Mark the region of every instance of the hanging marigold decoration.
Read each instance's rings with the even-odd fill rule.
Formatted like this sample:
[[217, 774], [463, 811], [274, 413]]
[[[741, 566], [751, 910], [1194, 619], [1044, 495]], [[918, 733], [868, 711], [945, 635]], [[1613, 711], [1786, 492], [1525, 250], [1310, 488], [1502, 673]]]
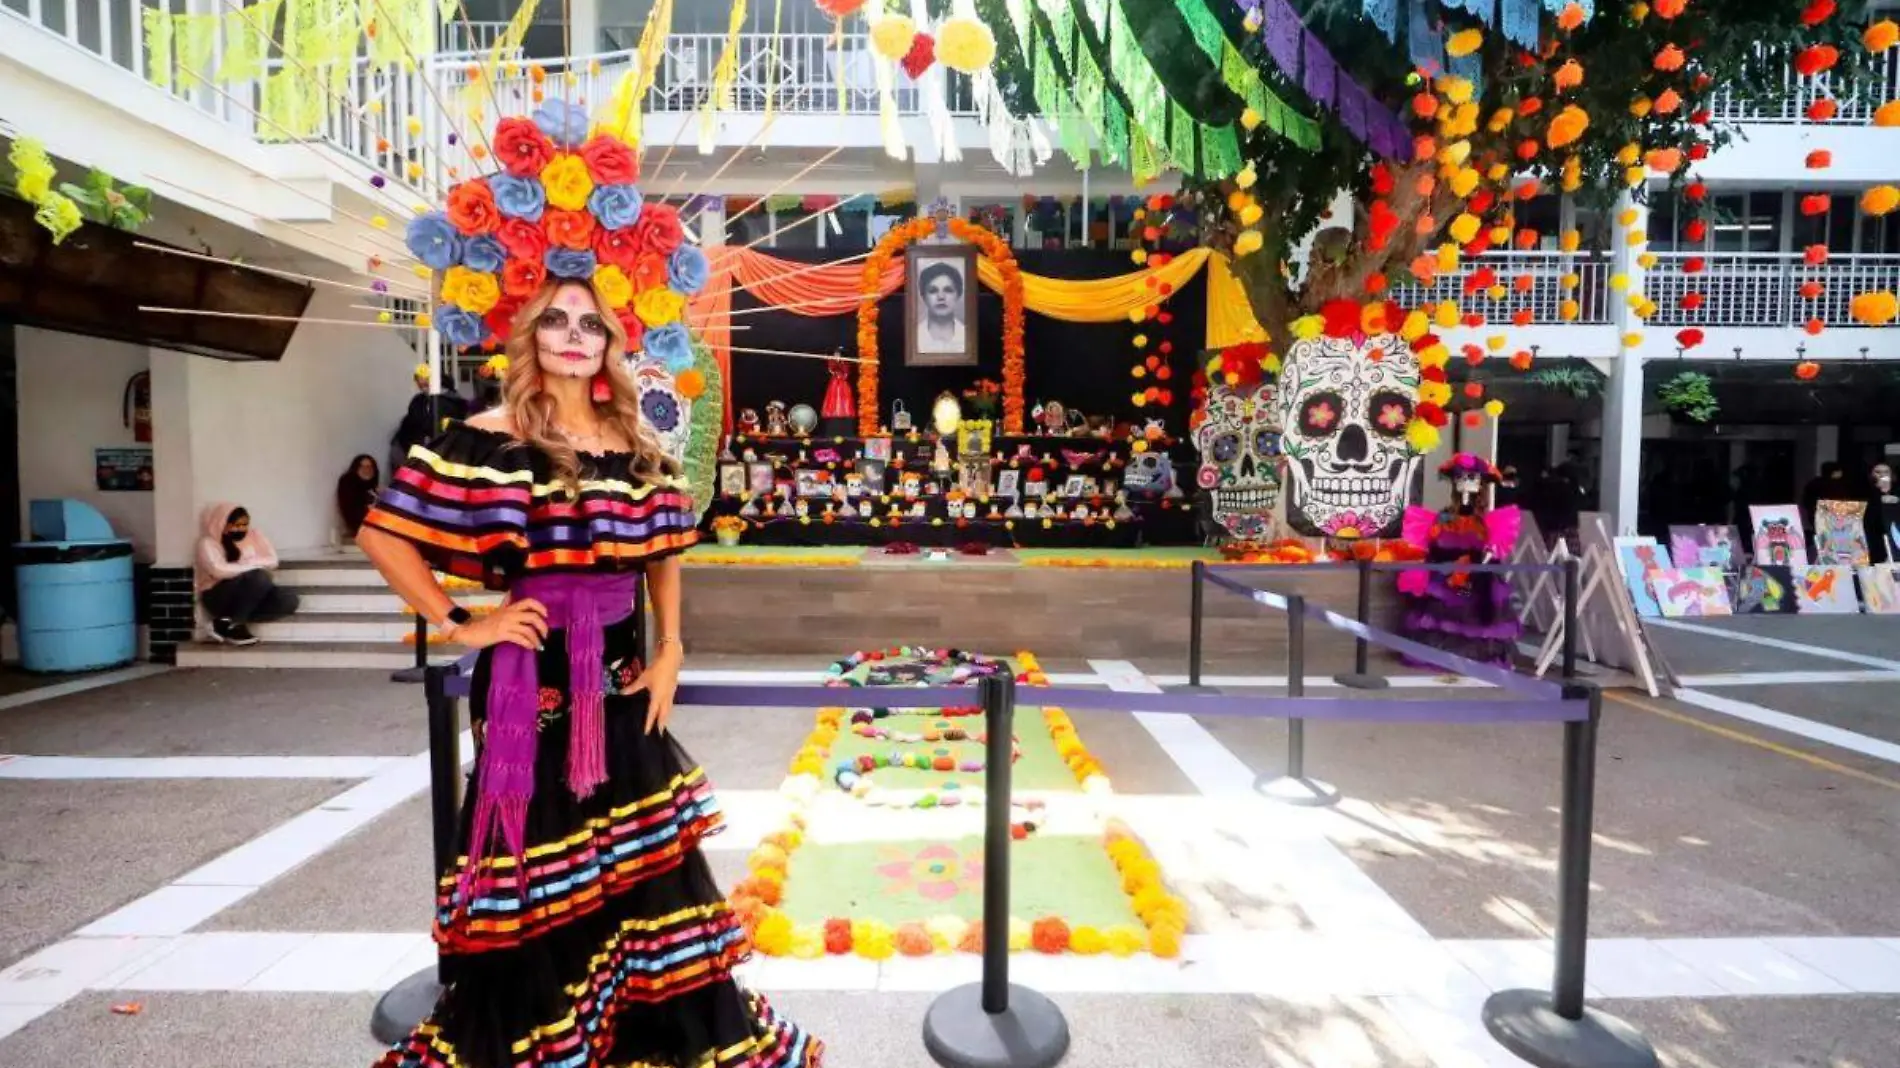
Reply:
[[1820, 372], [1820, 364], [1814, 361], [1803, 361], [1795, 365], [1794, 374], [1797, 379], [1807, 381], [1814, 379]]
[[[953, 216], [946, 222], [950, 235], [958, 240], [977, 246], [980, 256], [997, 268], [1004, 300], [1002, 355], [1003, 402], [1003, 434], [1022, 435], [1025, 423], [1025, 311], [1023, 282], [1020, 269], [1007, 242], [986, 228]], [[858, 380], [860, 435], [873, 437], [879, 432], [878, 327], [879, 280], [900, 250], [936, 232], [937, 222], [925, 216], [891, 228], [880, 241], [863, 266], [858, 314]]]

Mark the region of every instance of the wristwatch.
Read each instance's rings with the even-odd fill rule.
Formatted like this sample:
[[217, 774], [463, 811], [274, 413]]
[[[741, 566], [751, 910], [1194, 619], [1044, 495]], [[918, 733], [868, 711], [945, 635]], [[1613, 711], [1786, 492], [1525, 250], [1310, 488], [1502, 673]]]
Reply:
[[444, 625], [440, 628], [446, 637], [450, 637], [473, 619], [472, 613], [467, 609], [459, 605], [454, 605], [447, 614]]

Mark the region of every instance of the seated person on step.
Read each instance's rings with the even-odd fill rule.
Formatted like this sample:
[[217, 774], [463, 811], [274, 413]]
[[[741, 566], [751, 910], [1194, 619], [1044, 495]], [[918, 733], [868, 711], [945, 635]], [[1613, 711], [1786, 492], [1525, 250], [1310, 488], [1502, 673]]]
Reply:
[[196, 586], [200, 602], [212, 620], [211, 637], [216, 641], [247, 646], [258, 642], [247, 627], [251, 621], [266, 622], [293, 614], [299, 605], [296, 594], [279, 588], [269, 574], [280, 562], [264, 534], [251, 528], [249, 512], [230, 503], [213, 503], [203, 512], [203, 533], [199, 541], [196, 565]]

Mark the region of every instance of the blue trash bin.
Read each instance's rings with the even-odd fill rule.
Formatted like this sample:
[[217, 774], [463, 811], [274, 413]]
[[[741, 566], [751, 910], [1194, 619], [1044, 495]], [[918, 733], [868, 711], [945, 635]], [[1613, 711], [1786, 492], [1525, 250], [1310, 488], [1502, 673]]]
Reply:
[[64, 673], [106, 669], [131, 663], [136, 658], [137, 640], [132, 543], [113, 536], [109, 525], [97, 511], [81, 501], [32, 501], [30, 515], [33, 541], [16, 543], [14, 550], [18, 604], [18, 631], [22, 665], [29, 672]]

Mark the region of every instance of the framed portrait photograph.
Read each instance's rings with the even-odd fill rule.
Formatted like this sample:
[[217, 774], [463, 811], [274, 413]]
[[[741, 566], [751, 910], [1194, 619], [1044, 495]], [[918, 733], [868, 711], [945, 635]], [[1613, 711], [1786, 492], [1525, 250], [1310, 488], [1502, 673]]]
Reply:
[[802, 498], [829, 496], [831, 487], [822, 470], [801, 468], [795, 471], [795, 496]]
[[722, 496], [741, 496], [746, 492], [748, 484], [746, 467], [737, 463], [725, 463], [718, 466], [719, 491]]
[[1066, 498], [1078, 498], [1088, 495], [1088, 480], [1085, 476], [1077, 475], [1070, 475], [1063, 484], [1060, 495]]
[[1020, 471], [1014, 468], [1001, 470], [997, 475], [994, 495], [1014, 499], [1020, 497]]
[[871, 437], [863, 440], [862, 455], [864, 460], [888, 462], [892, 457], [892, 439], [888, 437]]
[[906, 359], [907, 366], [974, 366], [977, 362], [977, 251], [973, 245], [913, 245], [908, 251], [905, 295]]
[[775, 468], [770, 462], [753, 462], [745, 465], [747, 484], [751, 493], [759, 497], [771, 496], [775, 489]]
[[882, 496], [886, 491], [886, 474], [887, 464], [883, 459], [867, 459], [859, 460], [856, 466], [856, 471], [860, 476], [863, 490], [867, 495]]

